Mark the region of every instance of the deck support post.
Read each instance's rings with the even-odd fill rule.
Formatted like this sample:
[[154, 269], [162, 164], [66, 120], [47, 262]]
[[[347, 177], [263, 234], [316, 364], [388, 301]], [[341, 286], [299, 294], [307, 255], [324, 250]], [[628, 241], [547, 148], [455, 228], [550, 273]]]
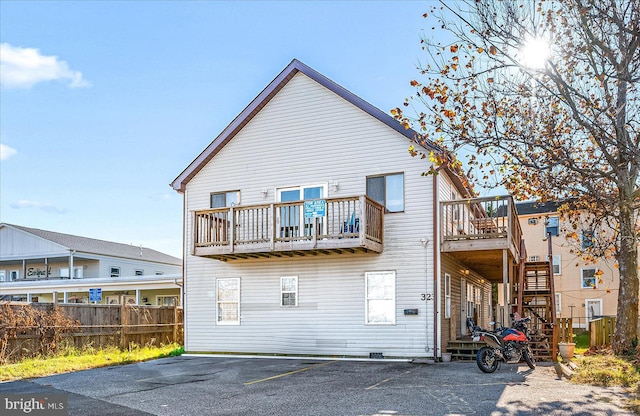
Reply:
[[505, 327], [510, 326], [507, 319], [508, 315], [509, 301], [509, 279], [508, 256], [508, 250], [502, 250], [503, 274], [503, 302], [504, 304], [502, 320], [502, 325]]

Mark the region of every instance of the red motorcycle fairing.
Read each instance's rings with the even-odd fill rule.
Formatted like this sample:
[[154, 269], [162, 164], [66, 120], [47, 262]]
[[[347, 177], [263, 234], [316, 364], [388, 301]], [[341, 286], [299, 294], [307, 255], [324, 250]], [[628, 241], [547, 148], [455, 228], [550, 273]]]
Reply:
[[505, 330], [502, 334], [504, 342], [505, 341], [520, 341], [525, 342], [528, 340], [527, 339], [526, 335], [522, 332], [512, 328], [507, 328]]

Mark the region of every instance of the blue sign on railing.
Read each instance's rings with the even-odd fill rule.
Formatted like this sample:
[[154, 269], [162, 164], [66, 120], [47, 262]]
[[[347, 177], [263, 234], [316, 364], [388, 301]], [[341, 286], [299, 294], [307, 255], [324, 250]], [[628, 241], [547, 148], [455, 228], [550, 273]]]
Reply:
[[102, 289], [100, 288], [90, 288], [89, 291], [89, 301], [92, 302], [101, 302], [102, 300]]
[[304, 218], [309, 218], [326, 217], [326, 200], [322, 199], [307, 201], [304, 202]]

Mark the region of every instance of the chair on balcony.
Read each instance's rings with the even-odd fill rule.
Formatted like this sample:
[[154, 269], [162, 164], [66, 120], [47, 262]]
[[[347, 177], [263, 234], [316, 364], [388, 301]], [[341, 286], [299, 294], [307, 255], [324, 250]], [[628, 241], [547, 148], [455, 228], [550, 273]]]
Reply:
[[352, 212], [351, 215], [350, 219], [347, 223], [346, 220], [343, 225], [343, 233], [346, 234], [355, 233], [359, 233], [359, 218], [355, 217], [355, 213]]

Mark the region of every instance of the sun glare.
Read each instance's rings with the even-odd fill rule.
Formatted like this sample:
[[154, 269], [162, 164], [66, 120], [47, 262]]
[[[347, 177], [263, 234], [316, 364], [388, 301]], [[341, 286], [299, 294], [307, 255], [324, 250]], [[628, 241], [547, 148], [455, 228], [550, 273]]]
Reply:
[[549, 44], [546, 40], [539, 38], [531, 38], [525, 42], [520, 51], [520, 59], [522, 64], [531, 69], [540, 69], [544, 68], [546, 62], [550, 57], [550, 48]]

